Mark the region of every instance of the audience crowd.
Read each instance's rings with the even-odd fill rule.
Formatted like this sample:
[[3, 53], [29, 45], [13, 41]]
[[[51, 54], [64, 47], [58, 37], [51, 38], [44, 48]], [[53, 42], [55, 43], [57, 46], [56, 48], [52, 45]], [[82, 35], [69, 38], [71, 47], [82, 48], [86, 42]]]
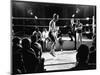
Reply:
[[[14, 37], [12, 40], [12, 73], [15, 74], [20, 74], [31, 73], [35, 73], [44, 72], [45, 71], [44, 66], [44, 61], [45, 59], [41, 57], [42, 55], [43, 48], [42, 45], [43, 43], [39, 40], [37, 38], [37, 34], [38, 32], [38, 36], [40, 32], [37, 31], [37, 33], [35, 32], [30, 36], [32, 37], [25, 37], [27, 38], [23, 37], [25, 38]], [[90, 48], [84, 44], [81, 44], [79, 48], [77, 50], [76, 58], [77, 62], [75, 67], [70, 69], [71, 70], [83, 70], [92, 69], [96, 69], [96, 36], [93, 37], [93, 42], [91, 48]], [[62, 42], [60, 41], [58, 42], [61, 43], [62, 46]]]
[[43, 72], [44, 70], [44, 58], [40, 57], [42, 56], [42, 48], [40, 44], [36, 41], [36, 37], [33, 35], [32, 34], [31, 38], [25, 38], [21, 39], [18, 37], [13, 38], [12, 54], [13, 64], [12, 62], [13, 66], [12, 64], [12, 70], [13, 74], [19, 74], [30, 73]]

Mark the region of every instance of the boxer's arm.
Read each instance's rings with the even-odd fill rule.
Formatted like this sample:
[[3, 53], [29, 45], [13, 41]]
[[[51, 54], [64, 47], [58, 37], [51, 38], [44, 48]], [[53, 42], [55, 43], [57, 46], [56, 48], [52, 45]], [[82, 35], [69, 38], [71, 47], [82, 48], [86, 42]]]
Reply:
[[52, 19], [49, 24], [49, 31], [52, 30], [52, 26], [53, 22]]

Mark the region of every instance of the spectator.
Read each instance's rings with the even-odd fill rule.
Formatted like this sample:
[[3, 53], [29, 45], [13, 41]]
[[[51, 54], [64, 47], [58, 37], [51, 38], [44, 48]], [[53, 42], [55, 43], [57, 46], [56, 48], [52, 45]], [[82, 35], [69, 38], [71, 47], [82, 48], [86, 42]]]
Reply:
[[13, 44], [12, 49], [12, 54], [13, 58], [12, 56], [13, 61], [12, 65], [13, 64], [12, 68], [13, 74], [25, 73], [25, 70], [22, 57], [21, 49], [20, 42], [20, 38], [16, 37], [13, 39], [13, 43], [12, 46]]
[[76, 56], [77, 62], [76, 67], [72, 68], [72, 70], [85, 70], [90, 68], [90, 66], [88, 64], [89, 49], [88, 46], [87, 46], [83, 44], [78, 48], [78, 52]]
[[93, 64], [95, 67], [96, 69], [96, 51], [92, 51], [89, 55], [89, 64]]
[[49, 33], [46, 28], [44, 28], [42, 34], [43, 47], [42, 50], [45, 51], [46, 51], [48, 40], [48, 33]]
[[40, 44], [36, 41], [36, 36], [32, 35], [31, 38], [31, 42], [32, 40], [31, 44], [31, 48], [34, 49], [35, 52], [37, 57], [41, 57], [42, 53], [42, 48]]
[[35, 27], [35, 31], [31, 34], [35, 36], [36, 36], [36, 41], [42, 40], [41, 39], [41, 32], [40, 32], [38, 27]]
[[96, 67], [96, 46], [92, 45], [90, 49], [89, 60], [89, 64], [95, 65], [94, 66], [95, 69]]
[[15, 39], [14, 37], [12, 41], [13, 43], [13, 47], [12, 45], [13, 51], [13, 53], [20, 49], [21, 48], [20, 43], [20, 38], [19, 37], [15, 37]]
[[90, 48], [89, 60], [89, 64], [93, 64], [95, 67], [93, 68], [96, 68], [96, 35], [94, 35], [93, 38], [93, 42], [91, 47]]
[[44, 69], [44, 58], [41, 58], [42, 54], [42, 48], [40, 44], [36, 41], [36, 36], [32, 35], [31, 38], [32, 43], [31, 41], [31, 47], [35, 52], [37, 57], [38, 57], [40, 65], [40, 69], [38, 70], [43, 71]]
[[38, 71], [39, 60], [38, 59], [36, 56], [36, 55], [33, 49], [31, 49], [31, 45], [30, 41], [26, 38], [25, 37], [22, 41], [22, 45], [23, 55], [23, 59], [26, 71], [28, 72], [26, 73], [33, 73]]
[[41, 44], [42, 48], [43, 48], [43, 46], [42, 35], [38, 27], [35, 27], [35, 30], [32, 35], [36, 37], [36, 41]]

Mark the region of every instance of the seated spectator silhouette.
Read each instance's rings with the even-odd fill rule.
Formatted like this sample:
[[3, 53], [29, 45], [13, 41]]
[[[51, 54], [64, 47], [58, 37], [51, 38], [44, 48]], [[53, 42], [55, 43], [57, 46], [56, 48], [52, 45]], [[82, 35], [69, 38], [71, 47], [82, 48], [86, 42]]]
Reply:
[[34, 36], [36, 36], [36, 41], [40, 41], [41, 39], [41, 32], [40, 32], [38, 27], [35, 27], [35, 31], [31, 34]]
[[30, 39], [24, 38], [22, 41], [22, 45], [23, 59], [24, 63], [26, 71], [28, 71], [25, 73], [33, 73], [38, 71], [39, 60], [38, 59], [36, 56], [36, 55], [33, 49], [31, 49], [31, 44], [29, 40]]
[[35, 52], [37, 57], [41, 57], [42, 53], [42, 49], [41, 44], [38, 43], [36, 39], [37, 39], [36, 36], [32, 35], [31, 38], [31, 42], [32, 40], [31, 44], [31, 48], [34, 49]]
[[12, 70], [13, 74], [25, 73], [25, 70], [22, 57], [21, 50], [20, 42], [20, 38], [16, 37], [14, 39], [13, 37], [12, 43], [13, 41], [12, 46], [12, 62], [13, 66], [12, 64]]
[[15, 37], [14, 39], [13, 37], [12, 43], [13, 41], [12, 45], [13, 51], [12, 52], [14, 53], [20, 49], [21, 49], [20, 42], [20, 38], [19, 37]]
[[32, 43], [31, 41], [31, 47], [35, 52], [37, 57], [38, 57], [40, 65], [40, 69], [39, 70], [40, 72], [44, 70], [44, 58], [41, 58], [42, 54], [42, 49], [41, 44], [39, 44], [36, 40], [36, 36], [32, 35], [31, 38]]
[[94, 48], [93, 45], [90, 49], [89, 58], [89, 64], [90, 64], [92, 69], [96, 69], [96, 48]]
[[43, 43], [42, 38], [42, 34], [38, 27], [35, 27], [35, 31], [31, 34], [36, 37], [36, 41], [41, 44], [41, 45], [43, 49]]
[[89, 69], [88, 62], [89, 50], [88, 46], [87, 46], [83, 44], [78, 48], [77, 52], [78, 51], [77, 55], [76, 56], [77, 62], [76, 67], [72, 68], [72, 70], [84, 70]]
[[89, 64], [93, 64], [95, 69], [96, 67], [96, 35], [94, 35], [93, 38], [92, 46], [90, 48], [89, 60]]
[[90, 50], [91, 52], [96, 50], [96, 35], [94, 35], [93, 38], [92, 47], [91, 45]]
[[91, 68], [96, 69], [96, 51], [94, 51], [90, 53], [89, 56], [89, 63], [91, 66]]

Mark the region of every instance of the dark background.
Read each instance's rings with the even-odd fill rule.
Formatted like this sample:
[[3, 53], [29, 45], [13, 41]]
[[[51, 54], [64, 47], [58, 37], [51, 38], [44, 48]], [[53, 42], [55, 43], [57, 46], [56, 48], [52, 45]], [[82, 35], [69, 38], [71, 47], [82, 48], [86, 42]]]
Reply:
[[[79, 13], [76, 14], [75, 18], [87, 18], [85, 17], [93, 18], [91, 17], [95, 16], [95, 25], [96, 23], [96, 6], [88, 5], [78, 5], [72, 4], [74, 5], [70, 4], [64, 4], [48, 3], [30, 2], [12, 1], [12, 16], [10, 17], [15, 17], [20, 18], [24, 17], [25, 18], [34, 18], [34, 16], [37, 16], [39, 18], [52, 18], [53, 14], [55, 13], [59, 14], [59, 17], [62, 18], [72, 18], [72, 15], [75, 14], [75, 13], [78, 7], [79, 10]], [[28, 32], [29, 34], [28, 30], [29, 32], [31, 29], [31, 32], [34, 32], [32, 31], [34, 28], [31, 27], [33, 26], [49, 26], [49, 24], [50, 20], [44, 20], [40, 19], [42, 20], [38, 19], [37, 20], [29, 19], [12, 19], [13, 30], [16, 32], [22, 31], [20, 32], [24, 31]], [[69, 25], [70, 24], [70, 20], [59, 20], [56, 25], [59, 26]], [[88, 20], [81, 20], [81, 21], [84, 25], [88, 23], [88, 24], [92, 24], [92, 20], [86, 21]], [[31, 16], [30, 12], [34, 13]]]

